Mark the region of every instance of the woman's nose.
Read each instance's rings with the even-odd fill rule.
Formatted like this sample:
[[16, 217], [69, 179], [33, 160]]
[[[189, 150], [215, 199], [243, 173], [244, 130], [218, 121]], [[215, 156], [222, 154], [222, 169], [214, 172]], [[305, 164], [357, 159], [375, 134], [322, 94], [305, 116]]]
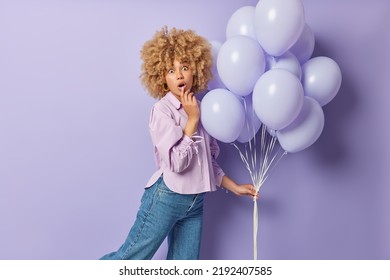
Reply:
[[183, 79], [184, 77], [181, 71], [178, 71], [177, 74], [177, 79]]

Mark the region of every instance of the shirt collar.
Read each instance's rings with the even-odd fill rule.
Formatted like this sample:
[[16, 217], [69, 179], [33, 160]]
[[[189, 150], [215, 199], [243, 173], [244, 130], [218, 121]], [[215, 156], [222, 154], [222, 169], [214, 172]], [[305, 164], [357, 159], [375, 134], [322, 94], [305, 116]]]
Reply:
[[180, 109], [182, 104], [181, 103], [173, 94], [174, 93], [168, 92], [165, 96], [170, 103], [178, 110]]

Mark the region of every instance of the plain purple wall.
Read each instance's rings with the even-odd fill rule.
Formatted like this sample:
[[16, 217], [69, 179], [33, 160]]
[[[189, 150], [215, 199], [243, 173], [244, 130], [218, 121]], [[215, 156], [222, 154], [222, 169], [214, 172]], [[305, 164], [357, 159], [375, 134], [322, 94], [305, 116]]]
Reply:
[[[138, 79], [140, 66], [139, 52], [142, 44], [163, 26], [193, 29], [210, 40], [224, 41], [226, 23], [234, 11], [246, 5], [256, 6], [256, 0], [146, 1], [103, 0], [68, 1], [53, 0], [0, 0], [0, 259], [96, 259], [119, 246], [124, 240], [135, 217], [144, 185], [155, 168], [147, 125], [150, 108], [155, 101], [146, 94]], [[390, 102], [389, 65], [390, 34], [388, 30], [390, 2], [386, 0], [341, 0], [324, 1], [304, 0], [306, 20], [315, 33], [316, 45], [314, 56], [325, 55], [337, 61], [343, 73], [343, 84], [335, 99], [325, 107], [325, 128], [319, 140], [306, 150], [284, 157], [263, 187], [259, 204], [259, 259], [390, 259], [390, 177], [388, 167], [390, 159], [389, 106]], [[252, 259], [252, 201], [220, 190], [208, 195], [206, 200], [204, 237], [201, 255], [203, 259]], [[249, 182], [249, 177], [234, 148], [228, 144], [221, 144], [220, 164], [230, 176], [240, 183]], [[165, 258], [166, 247], [165, 243], [154, 257]]]

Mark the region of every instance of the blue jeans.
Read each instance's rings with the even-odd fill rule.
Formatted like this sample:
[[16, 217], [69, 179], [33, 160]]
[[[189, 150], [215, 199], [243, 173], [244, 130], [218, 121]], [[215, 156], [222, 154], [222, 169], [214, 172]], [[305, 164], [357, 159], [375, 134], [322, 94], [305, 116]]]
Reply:
[[198, 259], [199, 255], [203, 218], [203, 207], [204, 193], [191, 195], [178, 194], [170, 190], [165, 184], [161, 176], [151, 187], [146, 189], [141, 200], [141, 205], [136, 216], [136, 220], [127, 237], [124, 244], [115, 252], [109, 253], [100, 259], [140, 260], [147, 259], [151, 259], [166, 237], [168, 236], [168, 248], [167, 259], [179, 259], [183, 260]]

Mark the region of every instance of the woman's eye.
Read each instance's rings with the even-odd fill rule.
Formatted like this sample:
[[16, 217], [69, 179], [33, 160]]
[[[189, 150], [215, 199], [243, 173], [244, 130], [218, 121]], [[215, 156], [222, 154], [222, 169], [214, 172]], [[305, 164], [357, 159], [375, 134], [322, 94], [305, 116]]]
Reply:
[[183, 69], [185, 71], [187, 71], [189, 68], [187, 66], [183, 66], [182, 70]]
[[173, 74], [174, 72], [175, 71], [171, 69], [167, 72], [170, 74]]

